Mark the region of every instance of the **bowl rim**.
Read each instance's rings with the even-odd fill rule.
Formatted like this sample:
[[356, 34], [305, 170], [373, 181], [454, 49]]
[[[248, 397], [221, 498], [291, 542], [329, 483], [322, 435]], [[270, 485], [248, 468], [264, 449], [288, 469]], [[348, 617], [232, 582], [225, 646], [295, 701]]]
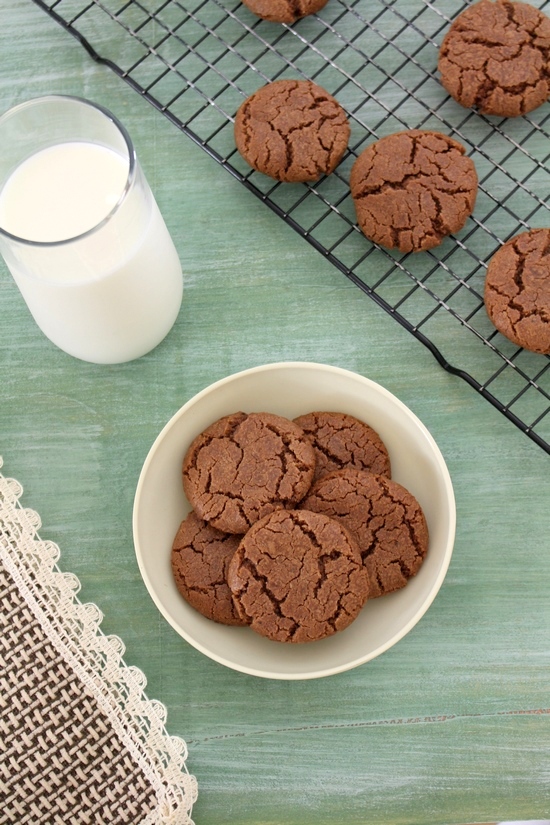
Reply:
[[[238, 371], [215, 381], [196, 393], [175, 412], [161, 429], [149, 449], [139, 475], [135, 493], [132, 515], [132, 525], [134, 548], [139, 571], [150, 597], [168, 624], [193, 647], [207, 657], [235, 671], [258, 677], [277, 680], [306, 680], [320, 678], [344, 672], [371, 661], [392, 647], [411, 631], [425, 614], [435, 599], [447, 574], [453, 551], [456, 532], [456, 504], [451, 477], [440, 449], [432, 435], [416, 414], [385, 387], [361, 374], [345, 368], [312, 361], [276, 361]], [[386, 398], [417, 426], [429, 445], [443, 484], [444, 497], [447, 503], [449, 526], [439, 569], [422, 604], [411, 617], [395, 634], [368, 653], [336, 666], [305, 672], [279, 672], [242, 665], [207, 648], [184, 629], [171, 615], [158, 595], [146, 570], [139, 538], [139, 515], [141, 498], [148, 471], [157, 451], [167, 434], [185, 414], [189, 408], [225, 385], [234, 381], [256, 373], [285, 369], [317, 369], [359, 381]]]

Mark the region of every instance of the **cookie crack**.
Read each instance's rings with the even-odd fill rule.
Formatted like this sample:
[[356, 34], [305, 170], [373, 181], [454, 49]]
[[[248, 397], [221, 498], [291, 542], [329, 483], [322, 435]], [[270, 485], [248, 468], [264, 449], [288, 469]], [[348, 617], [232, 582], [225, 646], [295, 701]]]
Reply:
[[252, 132], [250, 128], [250, 122], [251, 118], [250, 109], [250, 104], [247, 100], [243, 105], [242, 112], [242, 116], [244, 139], [244, 145], [246, 153], [250, 150], [250, 145], [252, 137]]
[[315, 449], [322, 455], [326, 458], [329, 463], [337, 465], [341, 469], [345, 467], [348, 463], [348, 459], [342, 459], [331, 451], [329, 447], [319, 443], [318, 441], [315, 441]]
[[[541, 81], [548, 83], [550, 76], [550, 68], [541, 68], [539, 76], [531, 82], [527, 81], [502, 87], [498, 81], [493, 79], [489, 75], [489, 60], [503, 64], [511, 62], [509, 58], [500, 59], [495, 55], [491, 55], [476, 72], [480, 78], [478, 88], [474, 96], [473, 105], [479, 108], [484, 106], [495, 90], [502, 89], [503, 94], [510, 97], [520, 98], [518, 103], [521, 113], [525, 113], [527, 103], [520, 99], [527, 91], [536, 90]], [[448, 57], [449, 62], [458, 68], [458, 79], [459, 87], [457, 91], [458, 96], [462, 96], [464, 89], [464, 84], [463, 80], [467, 70], [464, 69], [455, 61]], [[544, 61], [547, 65], [549, 61], [546, 56]]]
[[314, 531], [309, 527], [306, 520], [300, 517], [300, 511], [294, 511], [294, 518], [301, 530], [304, 535], [310, 540], [312, 544], [316, 549], [320, 551], [322, 550], [322, 546]]
[[251, 521], [246, 512], [243, 498], [230, 492], [214, 493], [213, 498], [206, 510], [204, 518], [211, 521], [219, 522], [225, 518], [230, 507], [232, 504], [237, 510], [240, 518], [245, 525], [251, 526]]
[[403, 510], [403, 516], [400, 520], [400, 526], [409, 534], [411, 545], [417, 559], [422, 559], [424, 555], [422, 544], [417, 535], [414, 525], [415, 519], [410, 514], [410, 506], [396, 498], [393, 494], [389, 486], [382, 477], [380, 481], [381, 486], [384, 490], [387, 497], [392, 503], [397, 510]]
[[203, 595], [209, 595], [209, 588], [220, 587], [228, 587], [225, 579], [209, 583], [209, 587], [197, 585], [190, 585], [186, 582], [186, 586], [189, 592], [202, 594]]
[[541, 257], [546, 257], [550, 255], [550, 233], [548, 233], [547, 240], [544, 246], [541, 251]]
[[[345, 593], [339, 596], [334, 613], [333, 615], [326, 618], [326, 620], [329, 625], [335, 633], [339, 631], [338, 622], [343, 615], [350, 617], [351, 613], [346, 608], [344, 603]], [[348, 579], [349, 582], [349, 576]]]
[[[389, 191], [410, 191], [410, 184], [417, 184], [430, 194], [434, 190], [445, 194], [452, 195], [462, 194], [467, 195], [471, 192], [471, 187], [459, 185], [452, 187], [442, 187], [437, 185], [436, 176], [429, 173], [417, 171], [413, 171], [404, 175], [400, 181], [385, 181], [369, 186], [364, 179], [361, 184], [363, 190], [354, 195], [355, 199], [360, 201], [372, 195], [383, 194]], [[444, 170], [440, 170], [439, 176], [452, 185], [453, 180], [444, 174]]]
[[[314, 589], [314, 598], [320, 600], [320, 593], [323, 586], [328, 579], [327, 566], [331, 561], [337, 561], [340, 557], [341, 554], [334, 550], [329, 553], [320, 554], [317, 559], [318, 579]], [[349, 583], [349, 573], [347, 577]]]
[[[268, 577], [260, 572], [251, 559], [245, 557], [241, 564], [242, 568], [246, 570], [252, 580], [260, 584], [262, 593], [268, 598], [272, 605], [275, 613], [279, 618], [286, 618], [281, 610], [281, 602], [269, 587]], [[249, 590], [247, 582], [241, 591], [241, 595]]]
[[[518, 313], [519, 319], [514, 319], [509, 312], [506, 313], [511, 327], [517, 336], [516, 326], [527, 318], [536, 317], [544, 324], [550, 324], [550, 318], [544, 310], [544, 305], [540, 308], [536, 306], [537, 297], [536, 293], [533, 299], [534, 305], [532, 309], [526, 309], [520, 301], [520, 298], [528, 292], [523, 276], [527, 265], [528, 256], [520, 251], [516, 242], [512, 244], [517, 256], [517, 264], [513, 276], [513, 281], [517, 288], [517, 295], [513, 296], [509, 296], [497, 288], [493, 287], [494, 292], [504, 298], [508, 303], [509, 309], [514, 310]], [[550, 237], [542, 254], [547, 254], [550, 249]]]
[[[351, 428], [347, 427], [336, 428], [326, 425], [326, 429], [331, 433], [321, 443], [314, 435], [311, 439], [316, 451], [324, 457], [329, 465], [335, 465], [336, 468], [342, 469], [357, 461], [357, 456], [362, 453], [367, 453], [369, 458], [374, 462], [381, 452], [375, 444], [369, 443], [364, 440], [356, 440], [353, 436]], [[331, 449], [330, 444], [333, 436], [338, 436], [343, 445], [347, 455], [342, 458]]]
[[303, 10], [301, 4], [301, 0], [287, 0], [287, 4], [289, 8], [290, 13], [297, 19], [303, 15]]
[[[372, 145], [373, 155], [373, 161], [370, 167], [364, 174], [354, 193], [354, 199], [360, 200], [373, 194], [383, 193], [390, 190], [399, 191], [403, 189], [407, 189], [410, 183], [418, 183], [430, 190], [432, 186], [450, 195], [459, 194], [468, 194], [471, 188], [466, 184], [461, 185], [457, 180], [448, 174], [453, 158], [458, 160], [464, 156], [464, 152], [459, 152], [457, 148], [448, 144], [443, 148], [431, 152], [422, 139], [413, 137], [409, 159], [406, 163], [407, 167], [400, 179], [389, 181], [384, 179], [369, 185], [368, 180], [375, 164], [374, 157], [377, 151], [376, 144]], [[419, 148], [423, 148], [430, 152], [427, 161], [434, 166], [437, 171], [423, 169], [421, 164], [418, 160]], [[448, 186], [443, 187], [437, 186], [437, 177], [442, 178]], [[464, 175], [469, 176], [466, 170]], [[426, 185], [429, 180], [430, 186]]]
[[276, 484], [276, 490], [280, 501], [293, 501], [296, 496], [296, 487], [300, 485], [301, 481], [299, 474], [295, 483], [292, 487], [290, 496], [281, 492], [281, 486], [288, 478], [291, 469], [298, 471], [298, 474], [306, 472], [309, 468], [307, 463], [301, 459], [297, 451], [294, 446], [294, 437], [290, 434], [282, 433], [268, 423], [264, 429], [271, 431], [282, 442], [284, 449], [282, 449], [278, 457], [281, 464], [281, 469], [280, 476]]
[[[278, 132], [285, 146], [286, 161], [284, 169], [285, 173], [289, 172], [296, 160], [294, 149], [294, 143], [291, 137], [295, 132], [306, 132], [312, 126], [316, 125], [314, 121], [307, 123], [303, 123], [288, 130], [286, 133]], [[325, 165], [322, 159], [318, 159], [312, 152], [308, 157], [308, 164], [313, 166], [318, 177], [325, 173]], [[330, 156], [330, 151], [325, 148], [317, 135], [309, 135], [311, 140], [315, 139], [317, 145], [322, 153]], [[307, 167], [299, 166], [303, 171], [307, 171]], [[330, 148], [334, 148], [335, 144], [334, 140]]]

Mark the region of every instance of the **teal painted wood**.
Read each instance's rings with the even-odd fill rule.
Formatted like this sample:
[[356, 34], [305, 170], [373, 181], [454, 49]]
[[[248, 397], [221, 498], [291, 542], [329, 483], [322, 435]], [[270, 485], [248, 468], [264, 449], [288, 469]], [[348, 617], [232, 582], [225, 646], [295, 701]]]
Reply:
[[[107, 69], [95, 65], [78, 45], [28, 0], [5, 0], [0, 11], [0, 110], [49, 91], [82, 95], [109, 107], [127, 126], [181, 256], [185, 275], [184, 303], [176, 325], [164, 343], [142, 360], [105, 368], [78, 362], [54, 348], [37, 330], [3, 263], [0, 267], [0, 446], [5, 472], [24, 483], [25, 504], [41, 512], [43, 537], [60, 543], [62, 568], [74, 572], [82, 582], [81, 600], [96, 602], [105, 614], [103, 630], [120, 635], [127, 646], [126, 661], [145, 670], [149, 694], [168, 705], [168, 729], [189, 742], [189, 769], [198, 776], [199, 796], [194, 815], [197, 824], [264, 823], [283, 825], [344, 823], [453, 823], [550, 816], [548, 753], [550, 743], [548, 562], [550, 480], [547, 455], [460, 381], [444, 373], [425, 350], [229, 176]], [[226, 669], [192, 649], [160, 618], [139, 576], [132, 543], [131, 512], [137, 477], [150, 445], [165, 422], [192, 395], [216, 379], [249, 366], [286, 359], [325, 362], [352, 369], [386, 386], [420, 417], [440, 445], [454, 482], [458, 514], [457, 538], [449, 574], [431, 609], [407, 637], [378, 659], [358, 669], [324, 680], [294, 683], [261, 680]]]

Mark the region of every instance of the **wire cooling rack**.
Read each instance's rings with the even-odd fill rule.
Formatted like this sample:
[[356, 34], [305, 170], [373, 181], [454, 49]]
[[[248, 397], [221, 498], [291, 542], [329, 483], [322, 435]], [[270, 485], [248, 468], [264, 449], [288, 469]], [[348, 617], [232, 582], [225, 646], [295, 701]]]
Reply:
[[[223, 166], [430, 350], [443, 368], [461, 377], [550, 454], [550, 358], [518, 348], [497, 332], [487, 318], [482, 297], [487, 262], [503, 242], [527, 228], [549, 226], [550, 160], [549, 102], [527, 116], [511, 119], [487, 118], [450, 100], [437, 77], [438, 49], [451, 20], [469, 4], [453, 0], [330, 0], [321, 12], [287, 26], [262, 21], [235, 0], [33, 0], [81, 42], [95, 60], [106, 64]], [[480, 186], [474, 214], [458, 236], [447, 238], [437, 249], [415, 254], [394, 253], [373, 245], [359, 231], [349, 190], [349, 173], [356, 156], [373, 140], [406, 128], [434, 129], [461, 141], [476, 165]], [[310, 78], [334, 95], [345, 108], [351, 123], [350, 148], [337, 171], [314, 184], [280, 184], [250, 169], [234, 149], [233, 118], [243, 99], [267, 82], [283, 77]], [[532, 0], [543, 12], [550, 4]]]

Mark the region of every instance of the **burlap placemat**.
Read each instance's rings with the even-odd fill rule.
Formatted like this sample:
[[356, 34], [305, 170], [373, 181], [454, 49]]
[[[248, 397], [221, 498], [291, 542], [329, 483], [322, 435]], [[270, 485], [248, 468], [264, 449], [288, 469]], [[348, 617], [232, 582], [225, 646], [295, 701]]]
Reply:
[[118, 637], [107, 636], [100, 630], [101, 613], [95, 605], [81, 603], [76, 595], [79, 588], [78, 578], [57, 568], [59, 549], [55, 544], [39, 539], [39, 514], [20, 505], [21, 484], [0, 474], [0, 824], [13, 825], [154, 825], [188, 825], [196, 795], [196, 780], [186, 769], [187, 747], [182, 739], [168, 735], [165, 728], [166, 708], [144, 695], [145, 677], [140, 671], [123, 663], [124, 645]]

